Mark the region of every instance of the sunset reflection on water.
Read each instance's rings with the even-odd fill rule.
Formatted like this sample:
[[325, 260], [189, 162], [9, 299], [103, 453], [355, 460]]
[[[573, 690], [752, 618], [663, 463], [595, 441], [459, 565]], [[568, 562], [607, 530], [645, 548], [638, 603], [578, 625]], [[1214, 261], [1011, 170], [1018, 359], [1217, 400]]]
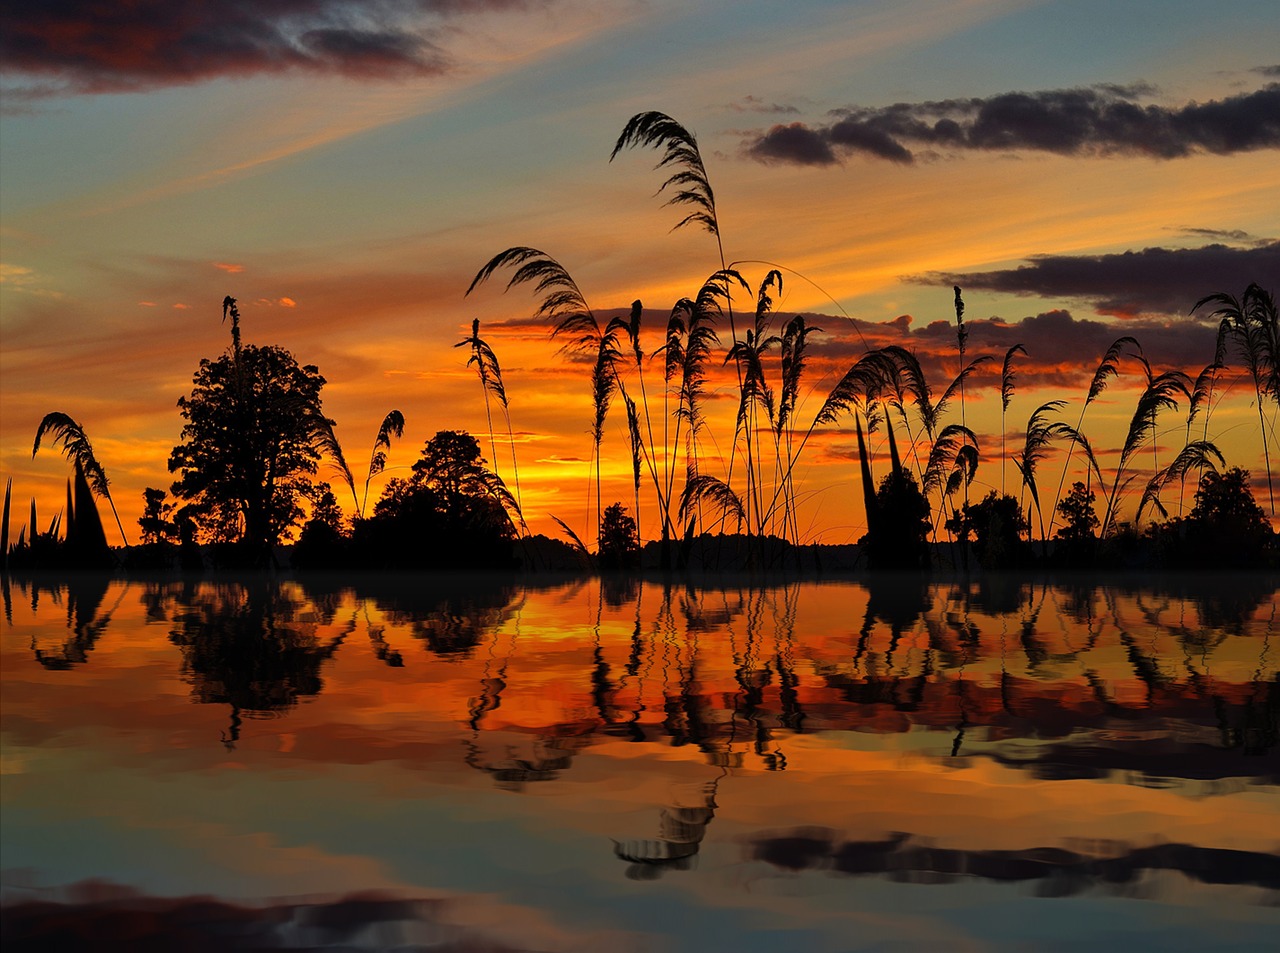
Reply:
[[[115, 885], [109, 903], [207, 894], [255, 909], [304, 896], [312, 906], [363, 891], [434, 904], [415, 916], [470, 948], [579, 950], [808, 949], [1050, 949], [1079, 943], [1130, 949], [1137, 932], [1163, 949], [1252, 948], [1280, 924], [1280, 761], [1276, 586], [1268, 579], [1134, 580], [1122, 585], [1012, 579], [670, 584], [652, 580], [575, 580], [543, 585], [471, 579], [121, 582], [89, 577], [54, 583], [9, 582], [4, 629], [4, 895], [10, 920], [34, 900], [81, 903], [87, 879]], [[413, 932], [392, 917], [379, 935]]]

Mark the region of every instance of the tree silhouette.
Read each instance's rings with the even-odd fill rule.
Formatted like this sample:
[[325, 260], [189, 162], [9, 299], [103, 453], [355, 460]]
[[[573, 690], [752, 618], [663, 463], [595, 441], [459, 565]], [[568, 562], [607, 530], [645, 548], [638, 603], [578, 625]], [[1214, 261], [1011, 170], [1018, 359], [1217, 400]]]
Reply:
[[488, 469], [475, 436], [462, 431], [440, 431], [426, 443], [409, 479], [393, 479], [388, 484], [371, 517], [356, 524], [354, 539], [357, 558], [364, 565], [431, 568], [511, 568], [513, 563], [512, 544], [516, 528], [510, 513], [518, 513], [514, 499], [501, 479]]
[[190, 505], [183, 508], [209, 539], [241, 543], [260, 559], [302, 515], [297, 501], [318, 463], [317, 434], [333, 423], [322, 416], [320, 391], [325, 381], [314, 365], [300, 366], [290, 352], [279, 347], [246, 345], [215, 360], [203, 359], [194, 377], [192, 394], [177, 401], [185, 426], [168, 462], [169, 471], [180, 474], [171, 491]]
[[147, 544], [158, 544], [177, 536], [177, 527], [170, 518], [175, 508], [173, 504], [165, 503], [166, 493], [163, 489], [148, 487], [143, 491], [144, 505], [143, 514], [138, 521], [142, 531], [142, 543]]
[[1030, 545], [1021, 538], [1029, 527], [1021, 512], [1021, 506], [1015, 497], [992, 490], [979, 503], [965, 503], [959, 513], [947, 520], [946, 528], [964, 539], [972, 532], [974, 539], [973, 549], [983, 569], [1002, 569], [1013, 568], [1025, 560]]
[[640, 548], [635, 520], [627, 514], [625, 505], [618, 502], [607, 507], [604, 512], [600, 533], [600, 547], [599, 551], [600, 567], [604, 569], [625, 569], [634, 567], [637, 561]]

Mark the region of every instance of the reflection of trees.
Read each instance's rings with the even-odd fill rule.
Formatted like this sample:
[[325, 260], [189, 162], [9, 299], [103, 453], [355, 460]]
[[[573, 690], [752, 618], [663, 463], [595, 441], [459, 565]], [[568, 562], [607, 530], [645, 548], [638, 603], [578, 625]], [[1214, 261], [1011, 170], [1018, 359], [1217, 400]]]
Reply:
[[512, 583], [499, 577], [469, 576], [424, 578], [417, 576], [400, 579], [393, 577], [379, 581], [360, 579], [356, 590], [357, 596], [372, 599], [390, 623], [409, 626], [414, 637], [423, 640], [430, 651], [438, 655], [468, 655], [490, 633], [504, 625], [513, 613], [512, 602], [517, 590]]
[[345, 632], [322, 644], [315, 635], [315, 623], [297, 623], [299, 605], [280, 586], [264, 581], [253, 581], [243, 584], [221, 584], [201, 588], [174, 613], [170, 641], [182, 650], [184, 673], [192, 685], [192, 695], [199, 703], [228, 705], [231, 709], [231, 725], [223, 740], [231, 748], [238, 740], [242, 716], [261, 717], [291, 709], [303, 698], [318, 694], [323, 686], [319, 671], [345, 638]]
[[513, 745], [504, 745], [503, 753], [496, 756], [485, 751], [475, 739], [464, 742], [467, 750], [465, 760], [468, 765], [490, 775], [499, 788], [515, 792], [522, 791], [527, 783], [552, 780], [569, 767], [579, 751], [590, 743], [589, 737], [575, 731], [574, 726], [555, 726], [533, 734], [528, 753], [522, 753]]

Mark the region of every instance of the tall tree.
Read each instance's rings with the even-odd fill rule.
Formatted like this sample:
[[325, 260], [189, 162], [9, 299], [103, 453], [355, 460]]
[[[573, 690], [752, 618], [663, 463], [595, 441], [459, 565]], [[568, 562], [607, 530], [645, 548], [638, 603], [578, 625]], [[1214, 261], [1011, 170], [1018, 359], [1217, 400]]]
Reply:
[[191, 504], [186, 510], [208, 537], [245, 543], [263, 552], [302, 516], [297, 500], [319, 460], [318, 437], [334, 423], [323, 416], [320, 392], [325, 381], [314, 365], [300, 366], [290, 352], [279, 347], [246, 345], [215, 360], [202, 360], [194, 376], [192, 393], [177, 402], [185, 424], [181, 432], [182, 442], [173, 449], [168, 464], [169, 470], [180, 475], [172, 487], [173, 495]]

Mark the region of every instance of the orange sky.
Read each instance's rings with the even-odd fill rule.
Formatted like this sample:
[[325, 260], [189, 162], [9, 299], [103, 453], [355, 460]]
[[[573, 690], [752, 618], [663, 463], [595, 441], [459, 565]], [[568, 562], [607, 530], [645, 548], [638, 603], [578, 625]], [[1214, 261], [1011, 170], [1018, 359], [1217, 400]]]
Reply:
[[[652, 152], [607, 156], [627, 117], [660, 108], [696, 132], [716, 196], [726, 258], [785, 264], [781, 313], [808, 312], [819, 326], [799, 417], [806, 425], [838, 372], [861, 353], [852, 322], [887, 325], [868, 337], [917, 349], [939, 394], [956, 368], [949, 335], [952, 279], [963, 275], [973, 357], [1024, 342], [1029, 352], [1004, 428], [1012, 455], [1031, 409], [1051, 398], [1070, 401], [1063, 417], [1074, 424], [1088, 380], [1110, 338], [1136, 333], [1156, 369], [1198, 370], [1212, 358], [1213, 329], [1186, 317], [1196, 297], [1280, 277], [1275, 225], [1280, 199], [1274, 116], [1274, 14], [1265, 3], [1233, 2], [1205, 11], [988, 0], [942, 2], [702, 6], [618, 3], [478, 8], [385, 27], [429, 40], [413, 59], [337, 60], [301, 56], [285, 71], [246, 58], [199, 59], [199, 33], [173, 36], [185, 70], [136, 46], [128, 23], [101, 27], [120, 55], [60, 49], [44, 21], [12, 15], [6, 29], [29, 39], [6, 66], [0, 159], [0, 475], [13, 478], [16, 510], [36, 496], [43, 524], [61, 508], [68, 465], [49, 449], [30, 459], [33, 431], [45, 412], [64, 411], [85, 426], [132, 541], [144, 486], [169, 487], [165, 462], [182, 426], [175, 407], [199, 361], [229, 345], [219, 306], [226, 293], [239, 298], [246, 341], [284, 345], [326, 376], [325, 407], [356, 471], [385, 412], [400, 408], [409, 423], [387, 475], [402, 473], [437, 429], [470, 429], [489, 447], [480, 389], [455, 344], [476, 316], [503, 364], [529, 527], [555, 535], [554, 514], [587, 536], [590, 400], [587, 368], [566, 363], [543, 330], [518, 325], [537, 305], [523, 288], [504, 295], [496, 279], [464, 299], [471, 277], [494, 253], [513, 245], [537, 246], [561, 261], [601, 315], [643, 300], [652, 351], [673, 301], [693, 292], [720, 262], [710, 234], [670, 230], [679, 215], [651, 195], [661, 182]], [[863, 524], [848, 421], [815, 435], [800, 465], [803, 539], [856, 540]], [[992, 124], [1005, 95], [1019, 91], [1050, 111], [1068, 102], [1063, 90], [1103, 98], [1077, 139], [1058, 143], [1068, 113], [1052, 113], [1051, 133], [1003, 114], [994, 148], [976, 123], [961, 141], [877, 138], [892, 116], [935, 119], [942, 101], [979, 103]], [[1208, 428], [1231, 464], [1249, 468], [1264, 500], [1262, 445], [1251, 386], [1234, 366]], [[999, 394], [988, 375], [966, 392], [965, 418], [984, 441], [977, 489], [1017, 485], [1012, 465], [1001, 471]], [[1100, 452], [1119, 446], [1136, 394], [1132, 366], [1090, 411], [1085, 430]], [[632, 504], [625, 421], [615, 412], [605, 437], [604, 496]], [[716, 379], [709, 472], [726, 477], [734, 401], [731, 377]], [[1159, 141], [1114, 131], [1118, 109], [1130, 103], [1164, 118]], [[770, 130], [796, 125], [829, 154], [760, 152]], [[1181, 448], [1184, 418], [1162, 415], [1156, 462]], [[1183, 255], [1117, 270], [1106, 256], [1147, 249]], [[1255, 131], [1245, 144], [1212, 126], [1220, 120]], [[1029, 264], [1042, 270], [1015, 288], [1006, 273]], [[1001, 329], [1058, 310], [1071, 320]], [[1046, 463], [1039, 481], [1056, 485], [1059, 457]], [[741, 266], [754, 290], [768, 266]], [[856, 148], [837, 123], [858, 119]], [[1210, 103], [1223, 120], [1188, 111]], [[642, 497], [642, 529], [656, 525]]]

